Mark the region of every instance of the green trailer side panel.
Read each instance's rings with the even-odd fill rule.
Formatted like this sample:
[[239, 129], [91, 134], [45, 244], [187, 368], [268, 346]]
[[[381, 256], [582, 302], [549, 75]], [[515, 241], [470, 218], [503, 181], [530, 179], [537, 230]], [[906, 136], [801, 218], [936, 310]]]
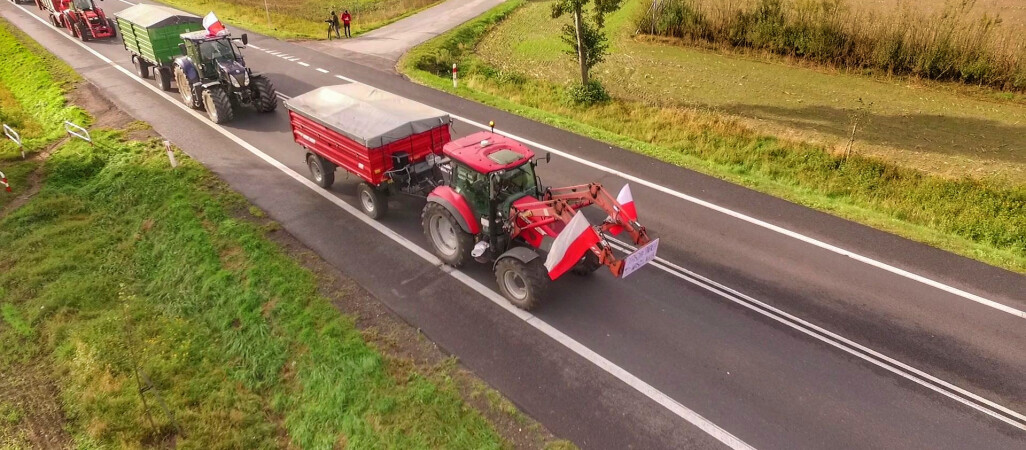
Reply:
[[181, 54], [178, 45], [184, 41], [180, 38], [181, 34], [202, 29], [202, 19], [194, 15], [163, 6], [140, 4], [124, 10], [118, 13], [117, 18], [126, 48], [135, 54], [139, 55], [149, 63], [157, 65], [168, 65]]

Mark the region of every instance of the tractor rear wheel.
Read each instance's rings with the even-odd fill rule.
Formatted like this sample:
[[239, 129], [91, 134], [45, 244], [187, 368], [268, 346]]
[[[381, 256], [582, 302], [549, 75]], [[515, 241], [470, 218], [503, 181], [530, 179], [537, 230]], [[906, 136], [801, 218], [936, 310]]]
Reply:
[[228, 96], [223, 87], [219, 86], [213, 86], [203, 91], [202, 95], [205, 108], [211, 121], [218, 124], [229, 122], [233, 119], [234, 113], [231, 103]]
[[140, 78], [145, 79], [149, 77], [150, 73], [150, 65], [138, 56], [133, 57], [135, 65], [136, 73]]
[[181, 97], [184, 104], [194, 109], [199, 109], [201, 105], [194, 96], [190, 81], [181, 66], [176, 65], [174, 71], [175, 81]]
[[545, 296], [551, 281], [549, 277], [542, 258], [537, 258], [525, 264], [515, 257], [504, 257], [497, 262], [495, 268], [496, 278], [501, 294], [515, 306], [524, 310], [530, 310], [538, 306]]
[[154, 76], [163, 91], [169, 91], [171, 88], [171, 78], [172, 78], [170, 70], [166, 68], [156, 68], [154, 71]]
[[307, 164], [314, 182], [319, 186], [326, 189], [330, 188], [333, 184], [335, 180], [335, 166], [318, 155], [310, 152], [307, 156]]
[[434, 254], [445, 263], [454, 267], [462, 267], [469, 258], [474, 244], [474, 236], [463, 230], [450, 212], [441, 204], [434, 202], [428, 202], [422, 213], [422, 225], [426, 238], [430, 243]]
[[276, 91], [270, 80], [262, 76], [254, 76], [251, 81], [251, 88], [253, 92], [254, 106], [257, 111], [262, 113], [271, 112], [275, 110], [278, 104]]
[[388, 208], [388, 202], [385, 193], [380, 190], [373, 187], [365, 182], [361, 182], [358, 186], [357, 191], [357, 195], [360, 207], [370, 218], [378, 220], [386, 215]]

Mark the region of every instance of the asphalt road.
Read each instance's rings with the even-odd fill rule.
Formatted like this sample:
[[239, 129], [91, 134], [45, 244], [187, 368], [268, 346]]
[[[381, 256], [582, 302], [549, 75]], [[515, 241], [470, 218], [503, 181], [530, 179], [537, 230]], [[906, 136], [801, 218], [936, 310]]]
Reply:
[[[393, 202], [391, 214], [378, 225], [351, 213], [356, 180], [341, 176], [331, 191], [316, 190], [296, 177], [306, 174], [302, 150], [292, 141], [284, 108], [271, 115], [242, 112], [227, 127], [213, 127], [77, 45], [23, 11], [3, 1], [2, 14], [69, 63], [129, 113], [152, 124], [156, 130], [213, 170], [322, 257], [360, 282], [379, 299], [553, 431], [585, 448], [675, 448], [749, 445], [756, 448], [1026, 448], [1026, 316], [1026, 278], [713, 179], [412, 84], [399, 76], [300, 46], [251, 34], [248, 65], [267, 74], [283, 94], [297, 95], [319, 86], [357, 80], [440, 108], [478, 123], [496, 120], [500, 129], [564, 153], [540, 169], [547, 185], [600, 181], [615, 190], [629, 177], [642, 221], [661, 241], [660, 262], [620, 281], [604, 273], [588, 279], [568, 278], [556, 283], [556, 298], [531, 315], [517, 314], [495, 300], [494, 283], [488, 267], [472, 267], [454, 275], [422, 258], [424, 241], [419, 226], [420, 201]], [[127, 69], [131, 61], [119, 41], [91, 42], [88, 47]], [[457, 136], [477, 131], [470, 123], [456, 122]], [[128, 6], [120, 0], [103, 4], [109, 13]], [[578, 157], [604, 167], [598, 168], [573, 160]]]

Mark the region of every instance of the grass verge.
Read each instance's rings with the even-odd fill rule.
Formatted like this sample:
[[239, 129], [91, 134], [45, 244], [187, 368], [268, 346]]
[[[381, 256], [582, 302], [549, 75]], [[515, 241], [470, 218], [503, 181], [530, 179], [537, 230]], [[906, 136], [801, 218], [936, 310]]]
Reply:
[[[0, 209], [0, 356], [0, 447], [129, 447], [258, 448], [279, 447], [328, 448], [501, 448], [506, 444], [479, 412], [465, 404], [453, 379], [454, 360], [425, 371], [407, 361], [394, 362], [366, 342], [363, 334], [318, 291], [318, 278], [284, 253], [268, 236], [279, 228], [249, 220], [263, 215], [192, 159], [178, 153], [179, 168], [171, 169], [159, 141], [131, 141], [125, 131], [93, 129], [94, 146], [76, 140], [59, 145], [39, 161], [42, 187], [20, 207]], [[0, 84], [27, 122], [46, 123], [56, 104], [88, 120], [85, 112], [67, 107], [63, 101], [67, 84], [43, 88], [27, 81], [71, 73], [55, 59], [48, 65], [33, 65], [35, 48], [9, 33], [0, 35], [0, 49], [24, 63], [6, 73]], [[42, 125], [38, 143], [49, 146], [53, 138]], [[351, 292], [333, 292], [333, 298], [347, 298]]]
[[[400, 63], [400, 68], [411, 77], [427, 85], [606, 142], [680, 166], [691, 168], [814, 208], [1015, 271], [1026, 272], [1026, 187], [995, 180], [955, 179], [935, 176], [857, 154], [845, 159], [823, 147], [761, 135], [736, 122], [708, 112], [620, 100], [585, 109], [567, 105], [565, 87], [525, 75], [520, 71], [494, 68], [473, 52], [487, 32], [527, 2], [515, 0], [504, 4], [470, 22], [413, 50]], [[463, 79], [459, 89], [453, 89], [444, 69], [458, 61]]]
[[270, 0], [266, 3], [262, 0], [160, 0], [163, 3], [201, 15], [213, 11], [226, 23], [280, 39], [326, 39], [327, 25], [325, 21], [333, 9], [341, 16], [343, 10], [349, 10], [353, 18], [351, 29], [353, 36], [368, 32], [406, 17], [438, 3], [443, 0], [353, 0], [346, 2], [326, 2], [311, 0]]

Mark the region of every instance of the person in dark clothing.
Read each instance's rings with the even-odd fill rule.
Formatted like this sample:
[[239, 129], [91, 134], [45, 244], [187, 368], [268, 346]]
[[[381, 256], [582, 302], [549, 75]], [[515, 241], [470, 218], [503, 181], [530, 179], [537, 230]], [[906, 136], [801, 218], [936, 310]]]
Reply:
[[350, 25], [351, 20], [351, 16], [348, 10], [344, 10], [342, 17], [342, 21], [344, 28], [345, 34], [347, 38], [351, 38]]
[[330, 39], [331, 32], [334, 31], [336, 38], [341, 38], [339, 27], [339, 17], [333, 9], [330, 15], [329, 22], [329, 30], [328, 34]]

